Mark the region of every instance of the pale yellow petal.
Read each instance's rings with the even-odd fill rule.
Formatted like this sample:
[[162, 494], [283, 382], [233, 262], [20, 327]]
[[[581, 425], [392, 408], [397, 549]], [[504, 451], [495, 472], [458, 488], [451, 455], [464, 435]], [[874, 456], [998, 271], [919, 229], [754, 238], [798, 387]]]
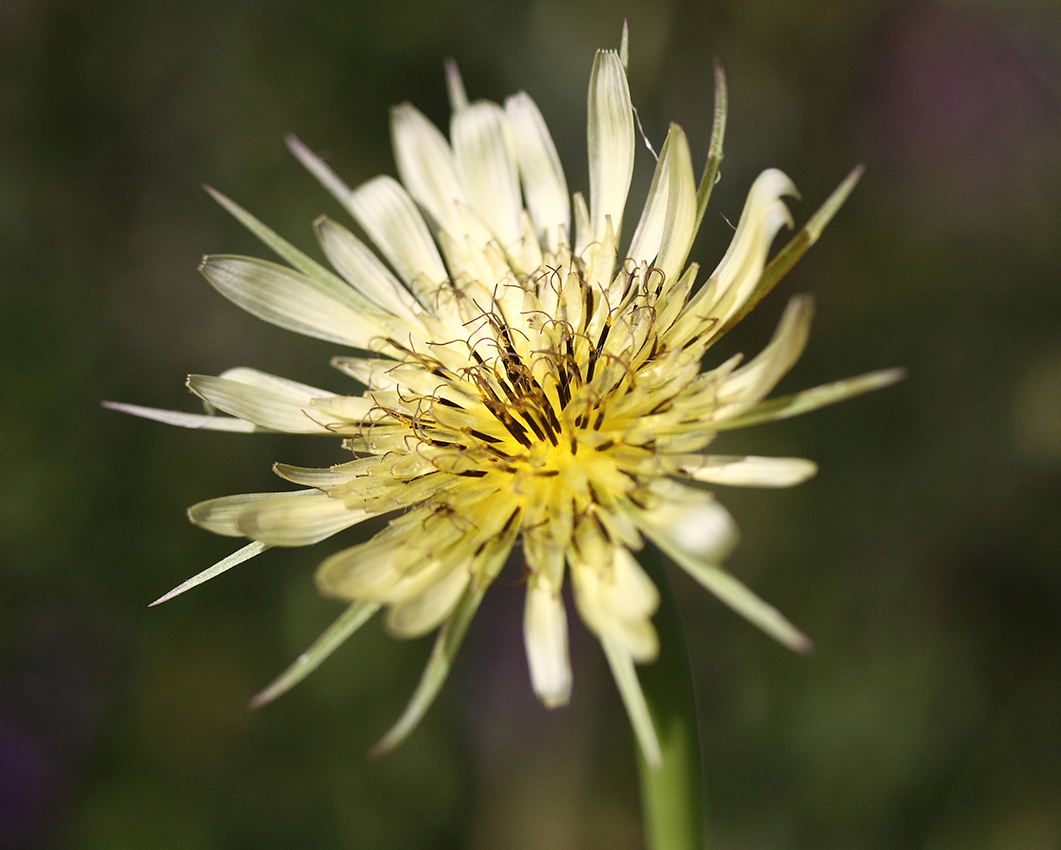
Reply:
[[566, 178], [554, 143], [543, 118], [534, 101], [526, 94], [520, 93], [507, 99], [505, 105], [519, 166], [526, 205], [538, 236], [547, 251], [555, 252], [559, 249], [561, 234], [570, 230], [570, 205]]
[[414, 199], [424, 207], [439, 227], [459, 236], [459, 220], [455, 215], [454, 201], [466, 202], [467, 198], [458, 173], [452, 149], [439, 129], [411, 104], [406, 103], [393, 108], [391, 112], [391, 132], [396, 164], [402, 182]]
[[604, 238], [609, 217], [617, 237], [620, 231], [633, 168], [634, 150], [634, 124], [629, 89], [624, 68], [617, 53], [611, 50], [597, 51], [590, 81], [588, 103], [588, 129], [591, 238], [596, 241]]
[[[520, 216], [522, 208], [515, 151], [504, 110], [496, 104], [479, 101], [452, 115], [451, 134], [458, 172], [472, 207], [499, 240], [502, 248], [508, 249], [519, 240], [521, 231]], [[458, 232], [450, 235], [464, 236]]]
[[533, 689], [539, 699], [549, 708], [565, 705], [569, 702], [573, 681], [568, 648], [567, 621], [562, 598], [548, 587], [533, 583], [527, 589], [523, 624], [525, 644]]
[[797, 485], [811, 478], [817, 471], [817, 465], [811, 461], [799, 458], [746, 456], [742, 457], [714, 455], [708, 455], [682, 464], [680, 470], [698, 482], [735, 486], [784, 487]]

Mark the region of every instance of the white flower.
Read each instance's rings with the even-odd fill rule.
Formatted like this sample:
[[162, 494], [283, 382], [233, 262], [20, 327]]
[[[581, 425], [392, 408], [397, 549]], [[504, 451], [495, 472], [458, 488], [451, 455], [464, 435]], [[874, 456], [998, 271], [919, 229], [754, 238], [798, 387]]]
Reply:
[[805, 650], [810, 642], [781, 615], [718, 566], [737, 537], [731, 516], [702, 485], [790, 486], [814, 475], [815, 464], [798, 458], [737, 457], [704, 453], [717, 432], [794, 415], [895, 381], [898, 371], [879, 372], [767, 401], [766, 397], [804, 350], [812, 311], [808, 297], [793, 297], [769, 346], [745, 364], [739, 356], [701, 371], [701, 358], [813, 243], [858, 179], [854, 172], [783, 251], [768, 265], [768, 249], [790, 216], [782, 198], [796, 189], [782, 172], [768, 169], [753, 184], [728, 252], [702, 285], [695, 285], [699, 267], [686, 261], [720, 162], [726, 96], [720, 73], [713, 147], [698, 185], [684, 131], [671, 124], [639, 222], [628, 244], [619, 235], [634, 161], [635, 131], [622, 51], [598, 51], [590, 80], [588, 104], [589, 202], [570, 194], [552, 139], [533, 100], [519, 93], [502, 104], [467, 100], [455, 68], [448, 69], [453, 114], [449, 139], [408, 103], [392, 110], [392, 126], [399, 181], [382, 175], [352, 190], [298, 140], [289, 140], [293, 153], [347, 209], [383, 260], [343, 225], [323, 217], [314, 226], [331, 270], [298, 251], [231, 200], [213, 195], [284, 260], [286, 265], [238, 256], [207, 256], [201, 271], [224, 296], [265, 321], [357, 350], [332, 363], [366, 388], [359, 395], [339, 395], [247, 368], [187, 380], [211, 411], [200, 416], [117, 404], [116, 409], [183, 426], [238, 431], [274, 431], [341, 436], [347, 459], [325, 470], [276, 465], [275, 472], [301, 489], [212, 499], [190, 508], [191, 521], [218, 534], [251, 539], [252, 543], [164, 596], [165, 600], [269, 548], [315, 544], [371, 516], [390, 515], [389, 526], [372, 539], [328, 556], [316, 575], [321, 592], [353, 603], [313, 648], [256, 700], [263, 703], [295, 684], [376, 611], [385, 607], [387, 629], [400, 638], [440, 631], [428, 666], [409, 707], [378, 747], [388, 749], [407, 736], [437, 694], [480, 599], [517, 547], [526, 571], [525, 640], [533, 687], [547, 707], [565, 704], [572, 688], [563, 584], [569, 577], [578, 614], [603, 645], [646, 757], [658, 762], [659, 750], [633, 665], [655, 658], [657, 590], [633, 555], [649, 540], [727, 604], [790, 648]]

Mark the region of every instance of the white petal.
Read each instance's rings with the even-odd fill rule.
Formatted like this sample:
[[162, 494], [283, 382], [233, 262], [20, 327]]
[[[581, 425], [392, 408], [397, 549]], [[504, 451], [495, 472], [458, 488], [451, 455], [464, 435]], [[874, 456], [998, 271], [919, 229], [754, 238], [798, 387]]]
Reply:
[[314, 224], [322, 248], [331, 263], [350, 284], [373, 302], [389, 312], [415, 322], [417, 309], [416, 302], [412, 295], [390, 272], [371, 250], [345, 228], [323, 216]]
[[302, 497], [313, 492], [308, 490], [295, 493], [271, 493], [241, 494], [211, 499], [195, 504], [188, 509], [188, 515], [191, 522], [213, 533], [224, 536], [243, 536], [237, 525], [239, 515], [244, 508], [264, 501], [285, 498], [294, 495]]
[[460, 235], [459, 220], [455, 214], [454, 201], [467, 201], [450, 146], [438, 128], [413, 106], [406, 103], [393, 108], [391, 112], [391, 131], [397, 169], [402, 182], [415, 200], [421, 204], [434, 219], [438, 226], [455, 235]]
[[671, 147], [671, 134], [669, 133], [661, 150], [642, 212], [626, 255], [638, 262], [644, 262], [651, 265], [658, 253], [664, 230], [667, 212], [667, 198], [670, 184], [669, 171], [672, 162]]
[[221, 294], [256, 317], [289, 330], [326, 340], [369, 350], [373, 341], [386, 336], [382, 326], [352, 299], [345, 299], [333, 289], [323, 286], [312, 279], [279, 265], [256, 259], [232, 256], [211, 256], [204, 259], [200, 269], [210, 282]]
[[226, 536], [243, 536], [275, 546], [300, 546], [315, 543], [366, 518], [368, 514], [362, 510], [348, 510], [341, 501], [314, 490], [289, 493], [244, 494], [208, 500], [197, 504], [188, 509], [189, 520], [214, 533]]
[[572, 675], [568, 647], [567, 622], [562, 597], [545, 586], [536, 583], [528, 587], [523, 623], [525, 643], [533, 688], [541, 701], [549, 708], [568, 704], [572, 688]]
[[811, 461], [799, 458], [747, 456], [739, 457], [710, 455], [702, 457], [698, 463], [692, 461], [681, 466], [681, 471], [700, 482], [736, 486], [785, 487], [797, 485], [812, 477], [817, 472], [817, 465]]
[[447, 568], [440, 578], [411, 598], [389, 608], [385, 621], [386, 628], [394, 637], [407, 638], [418, 637], [431, 631], [441, 624], [451, 613], [468, 585], [471, 576], [466, 565]]
[[722, 419], [732, 417], [766, 396], [799, 359], [808, 341], [811, 321], [813, 314], [813, 302], [809, 296], [795, 296], [790, 300], [769, 344], [756, 357], [727, 376], [718, 390], [717, 405], [710, 418]]
[[[472, 207], [495, 235], [503, 248], [507, 249], [519, 240], [521, 232], [520, 215], [522, 208], [514, 147], [504, 111], [495, 103], [477, 102], [454, 114], [451, 123], [451, 133], [458, 170]], [[464, 236], [460, 233], [450, 234], [456, 236]]]
[[428, 295], [447, 278], [447, 273], [430, 234], [414, 202], [400, 185], [390, 177], [380, 176], [366, 182], [349, 194], [347, 206], [365, 231], [402, 278], [416, 289], [423, 278], [433, 287]]
[[589, 211], [582, 193], [577, 191], [573, 196], [575, 231], [575, 246], [574, 253], [581, 257], [588, 246], [593, 240], [593, 235]]
[[672, 124], [660, 154], [646, 202], [627, 255], [638, 262], [642, 261], [662, 269], [668, 282], [679, 273], [695, 234], [696, 189], [688, 143], [684, 133], [678, 125]]
[[239, 532], [249, 538], [278, 546], [300, 546], [314, 544], [366, 519], [370, 514], [362, 509], [348, 510], [341, 500], [330, 498], [327, 494], [311, 491], [307, 496], [299, 493], [285, 494], [287, 498], [277, 498], [253, 503], [240, 511], [236, 521]]
[[687, 257], [696, 233], [696, 200], [697, 190], [687, 138], [679, 126], [672, 125], [668, 136], [671, 146], [669, 153], [667, 208], [666, 218], [659, 250], [654, 265], [662, 270], [668, 285], [676, 283], [682, 267]]
[[658, 481], [653, 489], [662, 498], [652, 509], [636, 511], [633, 517], [636, 523], [657, 546], [674, 557], [673, 552], [678, 551], [697, 557], [715, 561], [721, 560], [737, 545], [737, 527], [728, 511], [708, 493], [668, 481]]
[[573, 565], [572, 573], [576, 604], [585, 623], [600, 639], [608, 638], [638, 661], [652, 661], [658, 653], [658, 637], [650, 621], [659, 601], [658, 591], [633, 557], [625, 548], [612, 546], [610, 561], [598, 562], [587, 561]]
[[316, 573], [316, 583], [319, 591], [326, 596], [350, 600], [359, 599], [378, 599], [402, 576], [402, 566], [397, 563], [402, 546], [393, 536], [385, 537], [378, 536], [368, 541], [333, 554], [320, 564]]
[[527, 208], [538, 236], [547, 251], [556, 252], [559, 248], [561, 234], [570, 230], [570, 206], [567, 184], [559, 157], [544, 120], [534, 101], [526, 94], [520, 93], [507, 99], [505, 105], [517, 156]]
[[272, 470], [283, 479], [295, 484], [322, 490], [327, 490], [340, 484], [345, 484], [357, 477], [357, 472], [346, 472], [330, 468], [305, 468], [282, 463], [275, 463]]
[[594, 241], [603, 239], [609, 216], [617, 236], [620, 231], [633, 168], [634, 148], [634, 128], [629, 90], [625, 72], [619, 57], [615, 51], [602, 50], [597, 52], [591, 76], [588, 101], [588, 132], [591, 227]]
[[294, 403], [307, 403], [311, 398], [330, 395], [328, 391], [324, 390], [250, 367], [234, 367], [221, 373], [219, 378], [236, 382], [283, 395]]
[[225, 412], [268, 429], [290, 433], [319, 433], [327, 430], [324, 425], [314, 419], [309, 407], [312, 396], [275, 390], [221, 377], [190, 375], [187, 380], [188, 387], [207, 402]]
[[719, 301], [710, 314], [719, 318], [718, 328], [724, 327], [727, 319], [737, 311], [755, 288], [763, 269], [770, 246], [781, 227], [792, 225], [791, 215], [781, 198], [787, 195], [795, 196], [797, 192], [793, 183], [784, 173], [776, 169], [768, 169], [758, 176], [749, 192], [735, 234], [727, 251], [712, 277], [717, 279]]
[[[368, 420], [372, 411], [377, 407], [372, 399], [361, 396], [328, 396], [315, 398], [310, 402], [312, 410], [308, 414], [315, 419], [318, 419], [325, 428], [333, 432], [347, 423], [353, 422], [360, 423]], [[316, 416], [313, 411], [319, 411], [323, 416]]]

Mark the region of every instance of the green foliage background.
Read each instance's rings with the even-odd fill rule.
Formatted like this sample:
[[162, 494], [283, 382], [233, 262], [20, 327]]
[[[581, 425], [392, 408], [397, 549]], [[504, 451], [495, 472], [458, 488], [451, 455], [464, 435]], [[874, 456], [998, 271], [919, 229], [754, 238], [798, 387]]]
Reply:
[[[342, 543], [270, 553], [157, 610], [145, 604], [234, 547], [185, 523], [183, 507], [214, 495], [280, 488], [269, 464], [337, 461], [338, 447], [310, 439], [183, 432], [101, 410], [102, 398], [195, 410], [182, 378], [248, 364], [342, 392], [348, 384], [326, 365], [335, 348], [259, 323], [219, 298], [194, 271], [202, 252], [264, 252], [197, 187], [210, 182], [310, 251], [315, 216], [343, 214], [285, 152], [282, 135], [294, 131], [353, 185], [391, 167], [386, 108], [408, 98], [445, 127], [442, 59], [456, 57], [473, 98], [529, 90], [550, 123], [574, 188], [585, 188], [585, 90], [595, 47], [617, 45], [623, 15], [631, 21], [631, 87], [646, 133], [658, 144], [675, 119], [703, 157], [711, 122], [711, 58], [724, 61], [732, 88], [727, 159], [694, 256], [710, 269], [721, 254], [754, 174], [776, 164], [794, 177], [806, 200], [793, 206], [802, 222], [857, 161], [868, 165], [865, 179], [818, 246], [718, 352], [755, 351], [767, 338], [788, 294], [815, 291], [819, 310], [809, 352], [780, 389], [785, 392], [880, 367], [906, 365], [911, 376], [902, 385], [804, 418], [726, 437], [724, 451], [812, 456], [822, 472], [794, 492], [723, 492], [745, 535], [729, 566], [817, 640], [815, 655], [792, 657], [684, 580], [679, 580], [700, 696], [714, 847], [730, 850], [1057, 850], [1061, 845], [1061, 149], [1061, 7], [1051, 0], [937, 2], [744, 0], [325, 2], [246, 0], [232, 3], [9, 0], [0, 5], [0, 848], [102, 850], [309, 848], [584, 850], [641, 847], [633, 758], [625, 719], [596, 644], [581, 630], [575, 636], [576, 693], [570, 709], [549, 713], [532, 700], [520, 644], [521, 588], [498, 586], [472, 630], [461, 664], [422, 729], [393, 756], [375, 763], [364, 756], [412, 691], [429, 643], [395, 643], [372, 623], [311, 679], [272, 707], [249, 713], [246, 700], [300, 652], [339, 609], [312, 591], [314, 564]], [[639, 210], [652, 159], [641, 150], [631, 209]]]

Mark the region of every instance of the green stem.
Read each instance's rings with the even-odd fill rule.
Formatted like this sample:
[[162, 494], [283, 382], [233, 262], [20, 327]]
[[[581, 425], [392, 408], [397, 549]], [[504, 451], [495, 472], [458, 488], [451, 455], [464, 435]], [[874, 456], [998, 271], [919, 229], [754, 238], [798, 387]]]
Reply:
[[706, 846], [706, 811], [695, 699], [685, 639], [671, 577], [663, 564], [646, 564], [647, 569], [661, 592], [660, 608], [654, 620], [660, 636], [660, 656], [654, 663], [639, 668], [639, 677], [661, 745], [663, 765], [653, 769], [639, 752], [638, 760], [647, 849], [652, 850], [703, 850]]

